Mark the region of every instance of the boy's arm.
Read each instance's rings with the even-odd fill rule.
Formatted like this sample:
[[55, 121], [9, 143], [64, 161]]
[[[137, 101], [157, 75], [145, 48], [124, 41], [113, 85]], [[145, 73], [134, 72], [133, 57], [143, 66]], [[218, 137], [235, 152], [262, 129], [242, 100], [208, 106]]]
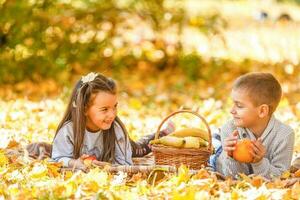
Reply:
[[274, 152], [273, 151], [272, 159], [270, 160], [266, 158], [264, 158], [260, 161], [256, 163], [251, 163], [253, 170], [254, 174], [259, 174], [267, 178], [271, 178], [280, 176], [284, 171], [289, 170], [290, 165], [291, 163], [294, 145], [294, 132], [292, 131], [290, 132], [285, 132], [286, 135], [281, 139], [277, 142], [277, 146]]
[[234, 125], [232, 120], [231, 120], [226, 123], [226, 124], [222, 126], [220, 136], [221, 134], [221, 141], [223, 149], [223, 150], [217, 162], [217, 171], [221, 173], [226, 176], [229, 176], [235, 178], [235, 176], [239, 174], [239, 173], [243, 173], [247, 174], [249, 169], [245, 168], [245, 165], [235, 160], [231, 157], [226, 154], [228, 153], [224, 151], [224, 147], [225, 139], [236, 130], [236, 127]]

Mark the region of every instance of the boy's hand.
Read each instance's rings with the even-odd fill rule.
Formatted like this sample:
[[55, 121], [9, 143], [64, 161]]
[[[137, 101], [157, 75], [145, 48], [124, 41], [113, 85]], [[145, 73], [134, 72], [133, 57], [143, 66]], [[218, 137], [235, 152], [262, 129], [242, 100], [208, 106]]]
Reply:
[[262, 145], [262, 141], [261, 138], [257, 139], [256, 141], [252, 141], [252, 150], [249, 152], [251, 153], [253, 157], [253, 161], [251, 162], [256, 163], [262, 160], [264, 157], [266, 153], [266, 150], [263, 144]]
[[238, 140], [238, 131], [236, 130], [234, 130], [232, 134], [228, 137], [225, 139], [224, 146], [224, 151], [228, 153], [226, 154], [231, 157], [233, 156], [233, 151], [235, 150], [235, 146]]

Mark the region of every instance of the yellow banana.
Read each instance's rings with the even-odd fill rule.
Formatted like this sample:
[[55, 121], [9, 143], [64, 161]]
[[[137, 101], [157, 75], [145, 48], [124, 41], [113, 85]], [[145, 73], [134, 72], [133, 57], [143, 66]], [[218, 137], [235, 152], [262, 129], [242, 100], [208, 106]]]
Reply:
[[161, 144], [166, 146], [179, 147], [183, 147], [183, 146], [185, 142], [184, 138], [180, 138], [173, 136], [167, 136], [154, 140], [151, 141], [150, 144]]
[[170, 136], [183, 137], [190, 136], [199, 137], [205, 140], [205, 141], [209, 141], [209, 133], [207, 131], [197, 128], [184, 128], [186, 129], [182, 129], [174, 132], [170, 134]]
[[184, 148], [199, 148], [200, 146], [200, 141], [199, 139], [201, 138], [190, 136], [186, 137], [184, 137], [185, 142], [184, 144]]
[[199, 140], [200, 147], [207, 147], [208, 145], [208, 141], [205, 140], [201, 138], [198, 138]]
[[208, 142], [203, 139], [199, 137], [187, 136], [188, 137], [184, 137], [185, 142], [184, 144], [184, 148], [195, 148], [206, 147], [208, 146]]

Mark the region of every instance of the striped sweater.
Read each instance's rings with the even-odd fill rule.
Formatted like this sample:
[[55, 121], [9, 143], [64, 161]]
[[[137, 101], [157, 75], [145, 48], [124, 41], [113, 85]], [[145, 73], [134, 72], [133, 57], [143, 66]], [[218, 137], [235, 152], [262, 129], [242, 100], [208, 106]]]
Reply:
[[[226, 176], [230, 176], [234, 178], [240, 173], [243, 173], [247, 175], [251, 174], [260, 175], [266, 178], [272, 179], [271, 178], [280, 176], [283, 172], [289, 169], [291, 163], [294, 145], [294, 131], [288, 126], [284, 124], [272, 116], [268, 124], [261, 137], [262, 138], [262, 142], [266, 149], [266, 154], [262, 160], [257, 163], [253, 163], [249, 164], [241, 163], [228, 156], [224, 150], [221, 154], [217, 159], [217, 171], [221, 173]], [[238, 130], [239, 135], [239, 139], [246, 138], [253, 140], [255, 137], [253, 133], [249, 129], [240, 127], [234, 127], [233, 120], [229, 120], [221, 129], [221, 141], [223, 146], [225, 141], [225, 140], [234, 130]]]

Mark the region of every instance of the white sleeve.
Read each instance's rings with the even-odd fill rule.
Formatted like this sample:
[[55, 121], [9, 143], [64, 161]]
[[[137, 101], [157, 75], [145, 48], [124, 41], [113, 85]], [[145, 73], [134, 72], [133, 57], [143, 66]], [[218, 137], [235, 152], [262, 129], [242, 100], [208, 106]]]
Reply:
[[67, 127], [63, 126], [58, 132], [53, 142], [52, 153], [51, 157], [54, 161], [58, 162], [62, 162], [64, 167], [68, 167], [68, 165], [69, 161], [73, 158], [73, 154], [74, 148], [71, 135], [72, 135], [72, 131], [71, 133], [69, 128], [68, 130]]
[[132, 151], [130, 142], [128, 136], [126, 136], [121, 127], [117, 124], [115, 126], [116, 141], [115, 148], [115, 164], [124, 165], [131, 165], [133, 164], [132, 159]]

